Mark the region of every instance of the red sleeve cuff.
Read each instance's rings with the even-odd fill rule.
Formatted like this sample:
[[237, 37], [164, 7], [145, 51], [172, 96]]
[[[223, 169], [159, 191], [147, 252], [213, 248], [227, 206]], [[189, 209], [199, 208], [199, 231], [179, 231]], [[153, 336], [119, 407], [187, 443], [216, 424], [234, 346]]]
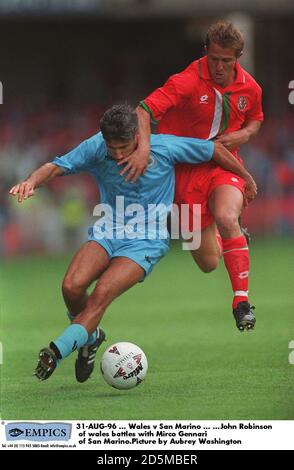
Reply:
[[139, 104], [150, 116], [151, 121], [153, 124], [157, 124], [159, 121], [155, 119], [155, 118], [152, 111], [148, 105], [143, 99]]

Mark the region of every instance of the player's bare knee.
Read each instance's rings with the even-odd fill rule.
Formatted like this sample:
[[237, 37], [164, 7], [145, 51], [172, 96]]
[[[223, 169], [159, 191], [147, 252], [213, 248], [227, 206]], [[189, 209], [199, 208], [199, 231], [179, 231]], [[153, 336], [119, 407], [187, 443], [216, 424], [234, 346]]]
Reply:
[[73, 278], [69, 276], [63, 280], [62, 289], [63, 296], [66, 298], [70, 298], [70, 299], [79, 297], [85, 293], [85, 288]]
[[238, 214], [237, 214], [233, 211], [224, 210], [220, 210], [214, 215], [215, 219], [216, 222], [219, 229], [222, 230], [222, 229], [228, 231], [234, 230], [239, 226], [238, 221]]

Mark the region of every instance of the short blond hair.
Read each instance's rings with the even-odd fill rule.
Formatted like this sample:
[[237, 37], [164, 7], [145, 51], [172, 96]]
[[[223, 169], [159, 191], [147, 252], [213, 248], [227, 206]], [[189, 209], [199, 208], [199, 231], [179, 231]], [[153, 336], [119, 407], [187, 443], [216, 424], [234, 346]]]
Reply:
[[208, 50], [209, 46], [212, 42], [216, 44], [223, 48], [231, 48], [235, 50], [237, 58], [241, 55], [244, 47], [244, 39], [242, 34], [231, 22], [225, 21], [219, 21], [216, 23], [211, 25], [207, 32], [205, 43]]

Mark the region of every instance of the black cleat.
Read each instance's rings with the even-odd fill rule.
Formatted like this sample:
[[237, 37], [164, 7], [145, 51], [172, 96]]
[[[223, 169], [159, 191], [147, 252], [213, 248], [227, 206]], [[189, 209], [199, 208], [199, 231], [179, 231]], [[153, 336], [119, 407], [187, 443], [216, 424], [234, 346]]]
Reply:
[[238, 303], [237, 307], [233, 310], [233, 314], [235, 318], [237, 328], [242, 332], [246, 329], [247, 330], [253, 330], [255, 326], [256, 320], [253, 311], [256, 307], [250, 305], [247, 301], [242, 301]]
[[44, 348], [40, 350], [37, 365], [33, 375], [34, 375], [41, 381], [47, 380], [52, 374], [54, 371], [57, 365], [57, 359], [55, 353], [49, 348]]
[[105, 339], [105, 334], [103, 330], [99, 328], [99, 337], [97, 337], [96, 342], [91, 345], [81, 347], [78, 352], [78, 356], [75, 363], [75, 374], [77, 382], [84, 382], [89, 379], [90, 376], [93, 371], [95, 358], [98, 349]]

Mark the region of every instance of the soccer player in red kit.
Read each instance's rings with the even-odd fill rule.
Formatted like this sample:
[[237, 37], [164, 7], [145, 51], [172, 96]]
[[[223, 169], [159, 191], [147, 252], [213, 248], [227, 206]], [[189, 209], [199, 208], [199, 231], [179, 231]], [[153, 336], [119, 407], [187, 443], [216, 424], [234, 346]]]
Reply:
[[[257, 134], [263, 119], [261, 100], [261, 88], [256, 82], [240, 65], [238, 61], [243, 52], [244, 42], [242, 34], [230, 23], [221, 21], [208, 28], [205, 47], [206, 55], [190, 64], [184, 71], [171, 76], [163, 86], [157, 89], [141, 102], [137, 109], [140, 123], [140, 144], [136, 152], [127, 160], [127, 164], [120, 174], [127, 174], [128, 179], [134, 181], [141, 173], [149, 158], [150, 146], [149, 142], [150, 130], [150, 121], [157, 123], [159, 133], [218, 140], [240, 160], [238, 153], [239, 147]], [[256, 320], [248, 300], [249, 255], [247, 241], [240, 228], [238, 220], [244, 204], [244, 181], [232, 173], [226, 171], [209, 162], [196, 166], [182, 164], [176, 166], [176, 184], [175, 203], [180, 204], [189, 204], [191, 216], [193, 204], [201, 204], [201, 245], [199, 249], [191, 252], [194, 259], [202, 271], [209, 272], [216, 269], [223, 251], [224, 260], [231, 282], [234, 295], [232, 305], [237, 327], [241, 331], [254, 328]], [[220, 234], [222, 243], [217, 243], [217, 228]]]

